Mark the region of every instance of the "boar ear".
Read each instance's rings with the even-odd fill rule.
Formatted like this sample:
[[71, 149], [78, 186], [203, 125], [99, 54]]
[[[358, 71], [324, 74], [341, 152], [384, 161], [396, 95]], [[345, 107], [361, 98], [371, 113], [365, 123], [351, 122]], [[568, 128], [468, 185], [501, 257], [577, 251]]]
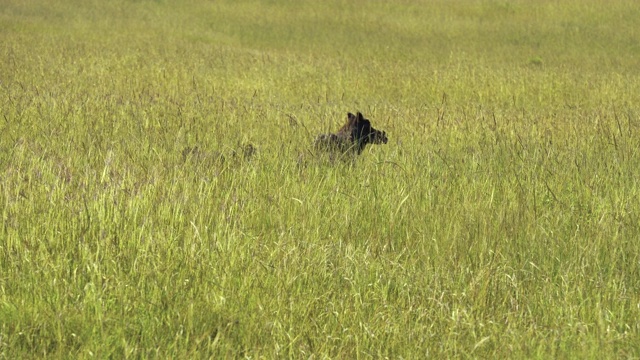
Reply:
[[353, 114], [349, 112], [348, 115], [348, 120], [351, 120], [356, 118], [357, 117]]
[[358, 120], [363, 120], [364, 118], [361, 112], [358, 112], [357, 115]]

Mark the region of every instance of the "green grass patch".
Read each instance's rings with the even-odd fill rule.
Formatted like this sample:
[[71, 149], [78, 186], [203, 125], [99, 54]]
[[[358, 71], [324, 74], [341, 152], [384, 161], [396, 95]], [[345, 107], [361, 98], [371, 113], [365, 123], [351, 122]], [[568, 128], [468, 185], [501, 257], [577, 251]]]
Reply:
[[[640, 352], [640, 183], [640, 32], [640, 9], [632, 1], [384, 1], [118, 1], [105, 3], [80, 1], [38, 2], [7, 1], [0, 6], [0, 313], [0, 358], [598, 358], [636, 358]], [[355, 160], [331, 161], [312, 152], [314, 135], [336, 130], [357, 110], [390, 136], [388, 145], [371, 145]]]

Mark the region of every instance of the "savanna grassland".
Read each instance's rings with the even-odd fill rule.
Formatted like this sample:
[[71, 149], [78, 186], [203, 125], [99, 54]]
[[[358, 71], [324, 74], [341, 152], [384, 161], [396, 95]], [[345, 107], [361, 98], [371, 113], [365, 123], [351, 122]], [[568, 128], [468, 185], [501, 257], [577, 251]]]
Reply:
[[[635, 1], [566, 0], [355, 1], [4, 1], [0, 10], [0, 358], [640, 358], [640, 8]], [[335, 162], [311, 151], [314, 135], [335, 130], [356, 110], [389, 135], [389, 144], [368, 146], [358, 158]]]

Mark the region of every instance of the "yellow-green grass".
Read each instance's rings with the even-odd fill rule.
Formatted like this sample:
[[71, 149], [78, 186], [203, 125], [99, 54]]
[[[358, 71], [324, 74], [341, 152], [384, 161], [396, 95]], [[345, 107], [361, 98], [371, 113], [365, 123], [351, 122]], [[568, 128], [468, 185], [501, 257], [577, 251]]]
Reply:
[[[372, 358], [632, 358], [640, 356], [640, 188], [640, 8], [632, 1], [327, 1], [8, 1], [0, 5], [0, 199], [2, 218], [0, 237], [0, 358]], [[332, 162], [311, 152], [314, 135], [339, 128], [349, 112], [360, 111], [391, 138], [387, 145], [371, 145], [355, 160]], [[258, 151], [245, 159], [242, 149], [251, 143]]]

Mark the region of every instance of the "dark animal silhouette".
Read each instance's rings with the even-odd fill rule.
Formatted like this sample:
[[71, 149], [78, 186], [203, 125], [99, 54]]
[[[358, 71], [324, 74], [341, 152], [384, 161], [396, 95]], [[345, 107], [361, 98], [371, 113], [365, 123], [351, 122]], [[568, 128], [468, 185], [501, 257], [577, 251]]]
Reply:
[[357, 116], [349, 112], [347, 116], [347, 123], [334, 134], [322, 134], [316, 137], [315, 142], [316, 149], [327, 150], [333, 152], [340, 152], [344, 153], [353, 152], [360, 154], [364, 149], [367, 144], [385, 144], [389, 141], [385, 132], [374, 129], [368, 119], [364, 118], [362, 114], [358, 111]]

